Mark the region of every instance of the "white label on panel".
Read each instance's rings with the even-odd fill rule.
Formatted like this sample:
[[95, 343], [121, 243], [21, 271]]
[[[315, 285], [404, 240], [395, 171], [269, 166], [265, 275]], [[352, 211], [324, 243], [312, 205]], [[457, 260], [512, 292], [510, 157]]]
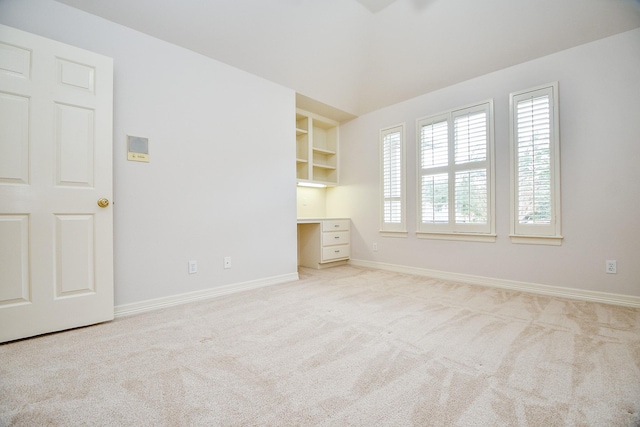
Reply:
[[0, 183], [28, 183], [29, 153], [29, 126], [28, 122], [29, 118], [29, 98], [0, 92]]
[[94, 220], [93, 215], [73, 215], [61, 214], [56, 216], [56, 275], [56, 298], [83, 295], [95, 292], [94, 263]]
[[29, 50], [3, 43], [0, 43], [0, 72], [12, 76], [26, 79], [30, 79], [30, 71], [31, 53]]
[[56, 179], [57, 185], [92, 187], [94, 178], [94, 111], [91, 109], [63, 104], [56, 104], [55, 118], [56, 124], [56, 146], [57, 152]]
[[30, 302], [29, 251], [28, 245], [29, 239], [29, 219], [28, 215], [0, 215], [0, 306], [4, 306]]
[[79, 89], [82, 89], [92, 93], [95, 93], [95, 68], [90, 66], [73, 62], [59, 58], [56, 59], [57, 64], [58, 80], [59, 84]]

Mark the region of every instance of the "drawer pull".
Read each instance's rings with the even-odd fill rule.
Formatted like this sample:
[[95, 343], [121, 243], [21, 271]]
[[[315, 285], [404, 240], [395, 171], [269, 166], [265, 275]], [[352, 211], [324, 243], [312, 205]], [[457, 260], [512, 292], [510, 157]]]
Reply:
[[334, 236], [334, 239], [340, 239], [340, 236]]
[[334, 226], [335, 228], [339, 228], [341, 226], [339, 224], [335, 224]]
[[333, 252], [337, 253], [340, 253], [340, 250], [336, 250]]

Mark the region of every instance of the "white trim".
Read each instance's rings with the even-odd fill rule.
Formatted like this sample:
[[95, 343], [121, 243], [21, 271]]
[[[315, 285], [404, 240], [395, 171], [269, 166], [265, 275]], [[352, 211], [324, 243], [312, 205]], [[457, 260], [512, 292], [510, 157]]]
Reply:
[[487, 242], [491, 243], [495, 242], [497, 238], [497, 234], [471, 233], [449, 233], [443, 232], [439, 233], [435, 232], [416, 232], [416, 237], [421, 239], [444, 240], [466, 241], [477, 242]]
[[351, 265], [371, 268], [429, 277], [449, 281], [511, 290], [536, 294], [616, 305], [636, 308], [640, 308], [640, 297], [634, 296], [553, 286], [471, 275], [439, 271], [399, 265], [352, 259], [348, 262]]
[[116, 318], [147, 312], [182, 304], [210, 299], [226, 295], [253, 289], [295, 281], [299, 280], [298, 272], [289, 274], [222, 286], [214, 288], [191, 292], [165, 297], [133, 303], [116, 306], [114, 312]]
[[383, 230], [379, 230], [379, 232], [380, 236], [385, 237], [391, 237], [396, 238], [394, 237], [404, 238], [408, 237], [408, 231], [395, 231]]
[[316, 188], [326, 188], [328, 184], [313, 182], [302, 181], [302, 180], [297, 183], [298, 186]]
[[559, 246], [562, 244], [563, 236], [537, 236], [515, 235], [510, 235], [511, 242], [515, 244], [523, 244], [546, 245], [550, 245]]

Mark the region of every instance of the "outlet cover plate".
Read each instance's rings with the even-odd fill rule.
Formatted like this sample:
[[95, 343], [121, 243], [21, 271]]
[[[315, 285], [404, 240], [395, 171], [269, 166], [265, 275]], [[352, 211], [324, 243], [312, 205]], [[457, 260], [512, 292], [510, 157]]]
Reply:
[[605, 272], [608, 274], [616, 274], [617, 272], [617, 264], [616, 260], [606, 260], [605, 263]]
[[198, 261], [192, 260], [188, 262], [188, 270], [189, 274], [193, 274], [197, 273], [197, 262]]

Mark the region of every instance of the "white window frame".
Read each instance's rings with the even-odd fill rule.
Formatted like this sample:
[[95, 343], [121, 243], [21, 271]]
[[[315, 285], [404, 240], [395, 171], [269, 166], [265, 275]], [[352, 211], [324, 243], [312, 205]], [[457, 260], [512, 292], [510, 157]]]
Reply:
[[[552, 245], [561, 245], [563, 237], [561, 233], [561, 197], [560, 174], [560, 147], [558, 93], [558, 81], [548, 84], [516, 92], [510, 94], [510, 187], [511, 191], [510, 204], [510, 237], [512, 243]], [[549, 168], [550, 176], [550, 224], [530, 224], [520, 223], [519, 218], [518, 157], [518, 140], [516, 119], [517, 115], [516, 110], [519, 102], [541, 96], [549, 96], [549, 113], [550, 129], [549, 134], [550, 164]]]
[[[494, 132], [494, 116], [493, 99], [484, 101], [451, 110], [438, 114], [418, 119], [416, 123], [417, 158], [417, 230], [416, 234], [418, 238], [449, 240], [458, 240], [484, 242], [496, 242], [495, 221], [495, 155]], [[487, 224], [456, 223], [455, 216], [455, 176], [456, 172], [475, 169], [479, 167], [486, 170], [487, 178]], [[486, 160], [479, 162], [469, 162], [465, 164], [455, 164], [454, 123], [454, 118], [478, 111], [486, 111], [486, 135], [487, 139]], [[448, 205], [454, 207], [448, 211], [448, 221], [444, 223], [423, 223], [422, 216], [422, 176], [431, 175], [435, 169], [448, 176]], [[430, 123], [437, 123], [444, 120], [448, 122], [448, 165], [436, 168], [422, 168], [421, 128]]]
[[[405, 123], [381, 129], [380, 132], [380, 143], [379, 141], [380, 153], [380, 233], [385, 236], [394, 237], [407, 237], [406, 218], [406, 176], [405, 143]], [[392, 197], [384, 197], [387, 192], [387, 188], [385, 188], [385, 140], [388, 135], [395, 134], [399, 132], [400, 140], [399, 154], [400, 158], [400, 183], [400, 196], [396, 195]], [[385, 222], [385, 204], [390, 201], [399, 201], [401, 212], [401, 222]]]

